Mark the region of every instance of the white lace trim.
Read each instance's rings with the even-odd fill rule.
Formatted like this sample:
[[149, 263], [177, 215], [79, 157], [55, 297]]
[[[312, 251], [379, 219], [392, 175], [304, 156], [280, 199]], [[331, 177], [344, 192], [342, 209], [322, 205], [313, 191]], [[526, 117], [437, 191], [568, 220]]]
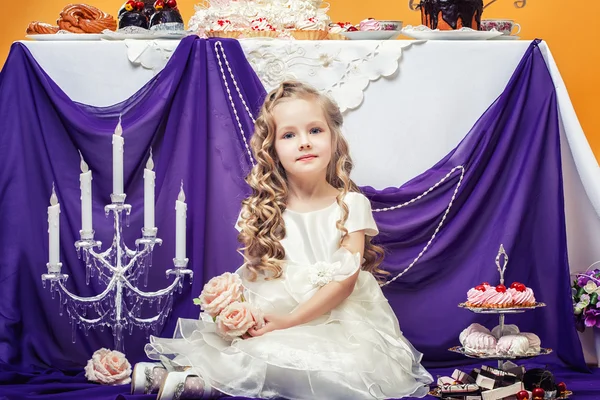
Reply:
[[[342, 112], [357, 108], [362, 104], [364, 91], [370, 82], [396, 73], [403, 50], [412, 45], [411, 41], [331, 41], [307, 41], [247, 39], [239, 41], [247, 58], [268, 92], [287, 79], [297, 79], [310, 84], [336, 101]], [[135, 65], [139, 65], [156, 73], [163, 69], [177, 46], [178, 41], [162, 40], [141, 41], [137, 40], [125, 40], [129, 61]]]
[[240, 42], [248, 60], [268, 92], [287, 79], [297, 79], [308, 83], [323, 93], [327, 94], [336, 101], [342, 112], [359, 107], [363, 100], [363, 93], [371, 81], [394, 74], [397, 70], [402, 51], [411, 45], [411, 41], [346, 41], [341, 43], [337, 41], [296, 41], [274, 40], [241, 40]]

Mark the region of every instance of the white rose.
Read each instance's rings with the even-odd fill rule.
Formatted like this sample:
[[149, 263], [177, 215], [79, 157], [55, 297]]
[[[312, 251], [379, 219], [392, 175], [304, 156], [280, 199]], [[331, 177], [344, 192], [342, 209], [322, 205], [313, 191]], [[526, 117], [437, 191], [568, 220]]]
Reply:
[[101, 348], [94, 353], [84, 369], [86, 378], [91, 381], [102, 383], [102, 384], [115, 385], [129, 384], [131, 380], [130, 376], [132, 371], [131, 366], [123, 353], [116, 351], [112, 351], [105, 348]]
[[193, 302], [200, 305], [203, 310], [213, 317], [215, 317], [226, 307], [230, 304], [241, 299], [243, 290], [241, 278], [236, 274], [227, 272], [219, 276], [213, 278], [206, 283], [198, 299]]
[[240, 337], [253, 327], [261, 328], [264, 324], [264, 317], [261, 311], [246, 302], [235, 302], [227, 306], [216, 319], [216, 330], [219, 335], [226, 339], [231, 340], [235, 338]]

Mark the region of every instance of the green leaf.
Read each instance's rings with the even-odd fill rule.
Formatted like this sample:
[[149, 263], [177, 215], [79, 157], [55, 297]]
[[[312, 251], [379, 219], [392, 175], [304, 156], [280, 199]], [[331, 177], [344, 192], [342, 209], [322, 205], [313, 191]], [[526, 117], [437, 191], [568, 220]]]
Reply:
[[598, 301], [598, 294], [595, 292], [590, 295], [590, 304], [595, 306]]
[[213, 322], [217, 323], [216, 322], [217, 317], [215, 316], [212, 317], [213, 321]]
[[193, 301], [194, 304], [197, 305], [201, 305], [201, 300], [198, 298], [194, 298]]

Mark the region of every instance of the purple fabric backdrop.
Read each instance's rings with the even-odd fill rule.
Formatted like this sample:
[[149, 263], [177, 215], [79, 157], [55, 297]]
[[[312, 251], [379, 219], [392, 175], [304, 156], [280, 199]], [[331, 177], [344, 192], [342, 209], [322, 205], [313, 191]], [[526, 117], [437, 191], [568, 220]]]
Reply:
[[[125, 190], [134, 209], [125, 237], [129, 244], [139, 235], [143, 219], [142, 172], [150, 145], [153, 149], [157, 174], [157, 226], [165, 244], [155, 253], [150, 288], [165, 286], [164, 269], [169, 267], [174, 253], [174, 203], [181, 178], [186, 182], [188, 202], [188, 253], [197, 279], [175, 298], [174, 311], [161, 335], [170, 336], [176, 317], [196, 317], [199, 310], [190, 302], [210, 276], [236, 268], [240, 263], [233, 224], [246, 189], [243, 178], [249, 166], [215, 57], [213, 40], [184, 39], [165, 69], [128, 101], [108, 108], [95, 108], [71, 102], [41, 69], [23, 45], [15, 43], [0, 77], [0, 158], [6, 167], [0, 170], [0, 338], [0, 362], [5, 363], [1, 382], [29, 381], [29, 392], [39, 393], [34, 384], [45, 377], [29, 371], [16, 374], [7, 364], [58, 368], [80, 368], [98, 347], [113, 347], [109, 332], [90, 331], [87, 337], [79, 331], [73, 345], [67, 316], [58, 317], [58, 304], [40, 284], [47, 260], [46, 208], [53, 180], [56, 184], [61, 208], [61, 256], [65, 272], [71, 275], [68, 287], [83, 295], [99, 291], [98, 285], [85, 286], [84, 269], [73, 248], [80, 224], [78, 148], [94, 173], [94, 225], [98, 238], [107, 244], [112, 234], [112, 221], [104, 218], [103, 210], [111, 190], [111, 135], [119, 114], [123, 113], [125, 148]], [[584, 367], [583, 357], [572, 321], [563, 203], [558, 123], [554, 85], [535, 41], [523, 58], [506, 89], [455, 150], [428, 171], [399, 188], [378, 191], [364, 187], [375, 208], [394, 206], [416, 197], [436, 183], [454, 167], [462, 164], [466, 174], [445, 222], [429, 249], [407, 274], [384, 289], [399, 318], [404, 335], [424, 354], [426, 366], [464, 362], [463, 358], [446, 350], [457, 343], [458, 333], [473, 321], [492, 327], [498, 323], [495, 317], [477, 315], [457, 308], [469, 288], [485, 280], [493, 284], [499, 282], [494, 260], [501, 242], [511, 257], [505, 280], [526, 282], [549, 307], [510, 317], [506, 320], [541, 336], [543, 346], [554, 348], [554, 355], [543, 360], [560, 361], [572, 367]], [[458, 172], [424, 198], [400, 210], [376, 213], [381, 232], [379, 239], [387, 248], [386, 267], [393, 275], [401, 271], [419, 254], [436, 229], [458, 182]], [[265, 93], [235, 40], [222, 41], [250, 109], [257, 109]], [[85, 383], [81, 373], [74, 378], [47, 370], [48, 379], [65, 385], [53, 392], [88, 388], [87, 398], [114, 398], [128, 388], [99, 388]], [[136, 330], [126, 341], [126, 352], [131, 361], [141, 360], [145, 334]], [[251, 124], [236, 99], [237, 109], [246, 132], [251, 132]]]
[[[113, 231], [112, 216], [106, 219], [103, 209], [112, 190], [112, 135], [121, 112], [123, 121], [125, 193], [132, 208], [129, 228], [124, 229], [124, 237], [130, 248], [140, 235], [143, 222], [143, 170], [152, 145], [156, 176], [156, 226], [164, 244], [155, 250], [148, 291], [164, 287], [171, 281], [164, 278], [175, 254], [175, 201], [183, 178], [188, 206], [187, 254], [195, 274], [193, 285], [184, 284], [184, 293], [175, 296], [174, 310], [163, 332], [173, 332], [177, 316], [197, 317], [200, 309], [191, 302], [207, 279], [226, 270], [234, 270], [242, 261], [237, 252], [236, 232], [233, 228], [246, 187], [243, 179], [248, 163], [215, 57], [214, 41], [189, 39], [183, 40], [165, 69], [128, 101], [106, 108], [96, 108], [74, 103], [51, 81], [22, 44], [14, 44], [0, 78], [0, 156], [4, 167], [0, 172], [0, 230], [0, 358], [1, 362], [28, 365], [44, 365], [59, 368], [80, 367], [100, 347], [113, 348], [111, 332], [90, 330], [87, 337], [78, 329], [76, 343], [72, 344], [69, 320], [66, 315], [59, 317], [59, 304], [42, 285], [40, 278], [48, 258], [47, 209], [53, 181], [61, 206], [61, 257], [64, 272], [70, 275], [67, 285], [76, 294], [89, 295], [101, 292], [101, 284], [85, 285], [85, 269], [74, 248], [80, 229], [79, 149], [93, 173], [93, 221], [97, 239], [106, 244], [111, 242]], [[231, 66], [251, 107], [257, 110], [264, 95], [264, 89], [247, 62], [237, 41], [224, 39], [223, 44]], [[133, 361], [144, 359], [145, 333], [135, 329], [133, 336], [125, 336], [126, 355]], [[245, 132], [252, 132], [250, 118], [241, 114]]]

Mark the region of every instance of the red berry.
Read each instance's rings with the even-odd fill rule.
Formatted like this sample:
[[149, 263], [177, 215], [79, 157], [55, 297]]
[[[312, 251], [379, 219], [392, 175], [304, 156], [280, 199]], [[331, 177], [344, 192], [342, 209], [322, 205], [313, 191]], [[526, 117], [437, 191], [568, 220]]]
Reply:
[[144, 9], [145, 5], [143, 1], [139, 1], [135, 2], [135, 8], [139, 11], [140, 11]]
[[486, 281], [481, 284], [484, 285], [490, 286], [489, 282]]
[[474, 288], [479, 291], [484, 291], [486, 290], [485, 286], [481, 285], [479, 285]]
[[499, 285], [495, 287], [497, 288], [495, 288], [497, 292], [501, 292], [502, 293], [506, 292], [506, 287], [502, 284]]
[[535, 399], [537, 397], [541, 399], [543, 399], [545, 395], [545, 392], [543, 388], [537, 387], [532, 390], [532, 397]]
[[516, 289], [515, 288], [521, 283], [514, 281], [516, 282], [513, 282], [510, 286], [510, 288]]
[[566, 384], [563, 382], [561, 382], [556, 385], [556, 388], [559, 394], [566, 392], [567, 388]]
[[356, 27], [352, 26], [348, 28], [348, 31], [351, 32], [358, 31], [358, 29]]
[[523, 284], [519, 284], [518, 286], [517, 284], [516, 290], [520, 292], [525, 292], [526, 290], [526, 286]]
[[520, 400], [529, 400], [529, 393], [525, 390], [520, 390], [516, 395], [517, 399]]
[[176, 0], [167, 0], [165, 4], [170, 8], [172, 8], [172, 9], [176, 7], [177, 5], [177, 4]]

